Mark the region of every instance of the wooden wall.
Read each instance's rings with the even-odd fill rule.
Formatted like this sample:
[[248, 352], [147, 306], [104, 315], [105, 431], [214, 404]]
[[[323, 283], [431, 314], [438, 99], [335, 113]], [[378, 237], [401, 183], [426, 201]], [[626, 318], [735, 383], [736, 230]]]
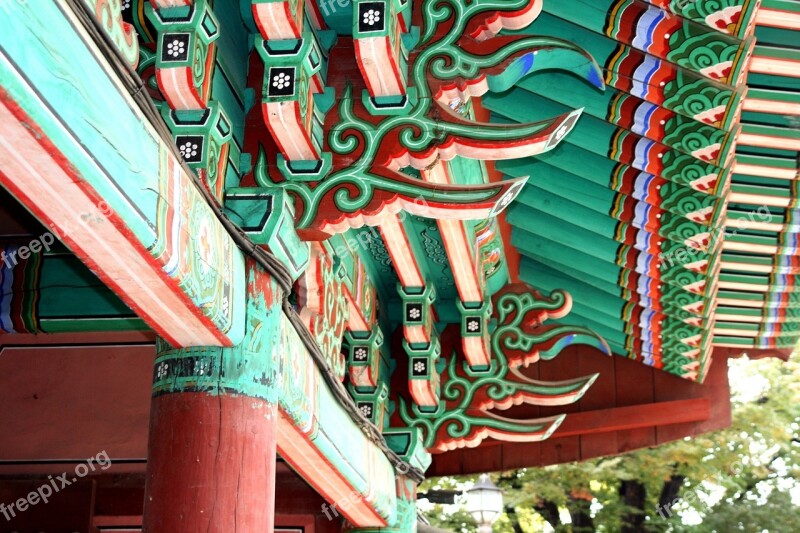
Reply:
[[500, 414], [520, 419], [567, 413], [567, 419], [551, 438], [541, 443], [503, 443], [488, 440], [477, 449], [463, 449], [435, 456], [427, 475], [432, 476], [467, 474], [569, 462], [622, 453], [726, 427], [730, 424], [731, 417], [727, 371], [727, 358], [724, 353], [715, 358], [705, 383], [701, 385], [682, 379], [618, 356], [608, 357], [593, 349], [582, 346], [573, 346], [561, 353], [557, 358], [532, 365], [524, 372], [532, 378], [557, 381], [597, 372], [599, 377], [583, 398], [574, 405], [553, 407], [517, 406]]

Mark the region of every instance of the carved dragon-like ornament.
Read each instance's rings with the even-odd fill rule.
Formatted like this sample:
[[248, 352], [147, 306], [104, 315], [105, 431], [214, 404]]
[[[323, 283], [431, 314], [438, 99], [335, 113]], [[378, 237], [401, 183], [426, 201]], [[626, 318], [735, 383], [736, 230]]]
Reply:
[[600, 88], [604, 87], [600, 69], [588, 53], [570, 42], [553, 38], [517, 35], [496, 35], [502, 29], [519, 29], [528, 25], [541, 11], [541, 0], [424, 0], [420, 6], [422, 18], [419, 35], [414, 29], [402, 36], [409, 47], [407, 91], [391, 106], [381, 107], [380, 99], [370, 97], [361, 76], [341, 65], [352, 64], [353, 49], [343, 44], [335, 47], [328, 62], [336, 67], [338, 79], [331, 76], [327, 84], [342, 89], [341, 97], [325, 119], [323, 154], [331, 159], [319, 163], [329, 167], [323, 177], [298, 179], [268, 162], [264, 151], [257, 160], [255, 176], [259, 185], [285, 188], [295, 199], [297, 228], [319, 238], [365, 225], [379, 225], [384, 217], [402, 210], [430, 218], [471, 219], [488, 218], [503, 210], [519, 192], [526, 178], [481, 185], [447, 185], [427, 183], [404, 168], [428, 169], [438, 161], [461, 157], [488, 160], [528, 157], [554, 148], [573, 127], [581, 109], [537, 123], [506, 125], [473, 121], [458, 113], [461, 104], [488, 91], [504, 91], [535, 70], [565, 68]]
[[571, 298], [565, 291], [553, 291], [547, 298], [523, 282], [506, 286], [493, 299], [496, 328], [491, 337], [492, 359], [490, 367], [483, 371], [472, 370], [463, 358], [453, 354], [445, 361], [441, 379], [441, 398], [435, 410], [423, 409], [399, 396], [397, 409], [403, 424], [421, 429], [426, 449], [433, 452], [443, 452], [464, 447], [476, 447], [487, 438], [515, 442], [534, 442], [546, 439], [557, 429], [566, 415], [522, 420], [502, 416], [496, 413], [524, 403], [544, 406], [565, 405], [578, 401], [597, 378], [596, 374], [558, 382], [547, 382], [530, 379], [522, 370], [533, 363], [554, 358], [566, 347], [576, 344], [585, 344], [596, 348], [610, 356], [611, 350], [600, 337], [587, 328], [567, 325], [544, 325], [545, 320], [564, 318], [571, 308]]

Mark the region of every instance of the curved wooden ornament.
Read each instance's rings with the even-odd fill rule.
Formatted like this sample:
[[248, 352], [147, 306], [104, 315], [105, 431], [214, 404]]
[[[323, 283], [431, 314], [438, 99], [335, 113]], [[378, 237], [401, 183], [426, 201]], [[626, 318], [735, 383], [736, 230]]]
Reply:
[[[511, 181], [478, 186], [431, 185], [399, 170], [407, 166], [425, 170], [440, 161], [460, 157], [489, 160], [529, 157], [553, 149], [573, 127], [582, 112], [578, 110], [541, 122], [511, 126], [472, 121], [453, 111], [448, 91], [464, 91], [482, 94], [488, 90], [503, 90], [538, 68], [557, 68], [566, 57], [569, 68], [597, 87], [604, 87], [600, 69], [586, 52], [568, 42], [542, 37], [487, 37], [501, 27], [516, 29], [530, 22], [541, 9], [537, 2], [529, 0], [460, 2], [450, 0], [422, 3], [422, 36], [409, 61], [409, 93], [398, 101], [401, 108], [382, 107], [370, 97], [369, 83], [352, 79], [345, 68], [331, 83], [345, 88], [337, 106], [326, 116], [324, 152], [331, 153], [331, 167], [323, 179], [305, 179], [300, 175], [272, 175], [263, 159], [256, 170], [258, 183], [285, 188], [296, 200], [296, 222], [306, 238], [319, 238], [366, 225], [379, 225], [402, 211], [437, 219], [479, 219], [497, 215], [512, 201], [524, 183]], [[331, 65], [347, 61], [347, 47], [337, 47], [341, 57], [331, 57]], [[378, 16], [386, 22], [391, 2], [385, 2], [387, 10]], [[400, 25], [404, 16], [395, 11], [390, 14]], [[468, 29], [486, 37], [481, 41], [470, 35]], [[355, 10], [356, 24], [366, 14]], [[364, 88], [368, 94], [363, 100], [357, 97]], [[362, 2], [372, 10], [377, 2]]]
[[302, 33], [305, 2], [301, 1], [279, 0], [252, 0], [251, 10], [258, 30], [264, 40], [300, 39]]
[[610, 350], [603, 340], [586, 328], [561, 325], [548, 326], [543, 324], [548, 318], [564, 318], [572, 305], [567, 292], [556, 291], [545, 297], [526, 284], [509, 284], [494, 297], [494, 316], [499, 324], [491, 337], [493, 359], [489, 368], [482, 371], [474, 371], [456, 354], [450, 356], [441, 375], [441, 398], [434, 409], [423, 409], [406, 401], [402, 396], [398, 398], [398, 418], [405, 425], [418, 428], [423, 432], [425, 445], [431, 452], [439, 453], [459, 448], [479, 446], [486, 438], [516, 442], [533, 442], [548, 438], [563, 420], [563, 415], [549, 418], [520, 420], [502, 416], [494, 412], [525, 403], [535, 405], [566, 405], [579, 400], [597, 378], [596, 374], [558, 382], [545, 382], [531, 379], [524, 374], [523, 368], [542, 359], [552, 359], [568, 346], [576, 344], [588, 344], [610, 355]]
[[170, 9], [155, 9], [150, 6], [146, 7], [148, 17], [158, 32], [158, 45], [156, 59], [156, 76], [160, 89], [170, 107], [175, 110], [201, 110], [207, 108], [216, 60], [216, 41], [219, 37], [219, 25], [212, 10], [207, 4], [207, 0], [197, 0], [190, 4], [188, 15], [177, 15]]

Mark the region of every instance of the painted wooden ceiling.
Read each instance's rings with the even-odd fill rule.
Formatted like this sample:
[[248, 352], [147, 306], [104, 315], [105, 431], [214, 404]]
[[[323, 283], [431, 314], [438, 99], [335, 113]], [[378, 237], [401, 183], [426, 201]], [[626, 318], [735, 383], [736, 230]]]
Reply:
[[800, 133], [800, 2], [780, 0], [748, 1], [577, 0], [573, 2], [545, 2], [542, 14], [523, 32], [567, 39], [588, 50], [603, 68], [607, 88], [602, 92], [563, 73], [542, 73], [524, 79], [506, 94], [487, 94], [482, 101], [497, 123], [531, 122], [581, 106], [585, 111], [575, 128], [557, 148], [534, 159], [499, 162], [496, 168], [511, 177], [532, 176], [508, 213], [513, 245], [521, 251], [520, 279], [544, 290], [567, 288], [575, 302], [569, 321], [590, 327], [606, 339], [614, 352], [689, 379], [702, 380], [709, 367], [712, 347], [784, 348], [796, 345], [800, 318], [795, 278], [800, 271], [797, 255], [798, 211], [797, 179]]

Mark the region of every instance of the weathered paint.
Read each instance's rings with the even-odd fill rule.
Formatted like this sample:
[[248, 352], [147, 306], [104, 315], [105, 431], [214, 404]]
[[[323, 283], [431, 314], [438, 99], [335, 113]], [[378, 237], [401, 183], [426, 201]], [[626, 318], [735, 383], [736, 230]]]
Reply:
[[[4, 185], [40, 218], [65, 236], [65, 242], [95, 270], [149, 324], [176, 345], [231, 345], [243, 338], [243, 259], [177, 161], [118, 85], [97, 49], [61, 2], [51, 2], [37, 10], [11, 9], [3, 19], [5, 37], [19, 32], [20, 37], [0, 40], [0, 65], [4, 80], [0, 109], [5, 121], [3, 151]], [[112, 117], [107, 110], [118, 110]]]

